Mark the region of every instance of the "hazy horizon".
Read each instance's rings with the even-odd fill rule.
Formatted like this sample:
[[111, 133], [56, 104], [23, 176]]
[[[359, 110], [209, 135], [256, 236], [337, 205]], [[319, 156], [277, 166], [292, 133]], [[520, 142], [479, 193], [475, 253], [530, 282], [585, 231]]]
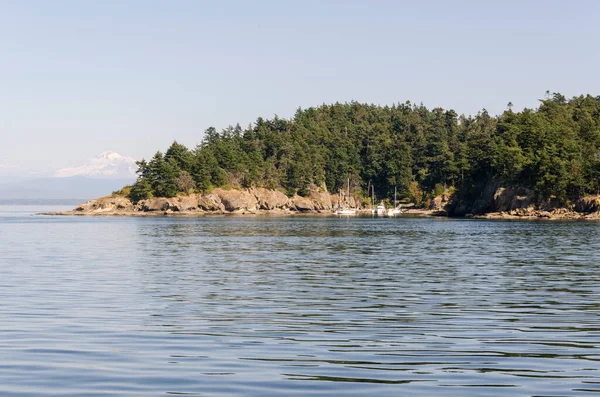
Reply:
[[45, 2], [41, 1], [3, 2], [0, 18], [0, 47], [9, 61], [0, 64], [0, 77], [4, 89], [0, 95], [0, 130], [4, 139], [0, 149], [0, 175], [26, 175], [75, 166], [107, 150], [137, 159], [148, 158], [157, 150], [165, 150], [174, 139], [193, 148], [200, 141], [204, 130], [212, 125], [219, 129], [238, 122], [244, 127], [259, 117], [291, 117], [297, 109], [328, 103], [355, 101], [385, 105], [408, 101], [432, 108], [438, 106], [473, 115], [484, 108], [493, 114], [501, 113], [511, 101], [516, 109], [535, 108], [547, 89], [570, 97], [582, 94], [600, 95], [600, 81], [595, 77], [600, 63], [595, 41], [599, 34], [600, 3], [592, 1], [525, 3], [510, 1], [495, 5], [471, 1], [419, 3], [374, 1], [284, 3], [269, 1], [252, 3], [229, 1], [216, 5], [192, 1], [158, 2], [129, 1], [92, 4], [69, 1]]

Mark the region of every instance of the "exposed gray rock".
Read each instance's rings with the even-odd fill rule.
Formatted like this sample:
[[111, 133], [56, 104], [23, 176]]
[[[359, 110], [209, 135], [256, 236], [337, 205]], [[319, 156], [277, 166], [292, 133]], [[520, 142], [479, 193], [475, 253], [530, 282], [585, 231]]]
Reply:
[[[309, 189], [309, 199], [313, 201], [313, 206], [315, 210], [332, 210], [332, 202], [331, 197], [329, 193], [325, 191], [321, 191], [315, 186], [311, 186]], [[349, 206], [354, 207], [354, 203], [351, 202]], [[353, 197], [349, 198], [354, 201]]]
[[216, 189], [212, 192], [216, 195], [219, 196], [226, 210], [231, 212], [236, 211], [242, 210], [255, 211], [258, 207], [258, 203], [256, 197], [247, 190], [230, 190]]
[[288, 207], [289, 202], [289, 198], [282, 192], [275, 190], [266, 189], [262, 188], [256, 188], [249, 191], [256, 197], [258, 209], [267, 210], [282, 209]]
[[335, 208], [337, 205], [341, 205], [343, 207], [348, 206], [351, 208], [360, 208], [361, 206], [359, 202], [351, 195], [348, 199], [347, 196], [344, 192], [341, 196], [338, 194], [320, 193], [330, 195], [328, 200], [330, 205], [331, 205], [331, 209]]
[[534, 192], [528, 189], [520, 187], [511, 187], [505, 188], [499, 187], [494, 194], [494, 200], [493, 211], [507, 211], [531, 207], [534, 203], [535, 196]]
[[198, 195], [198, 208], [205, 211], [224, 211], [224, 206], [221, 201], [220, 197], [214, 194], [210, 194], [206, 195]]
[[186, 196], [178, 197], [169, 199], [169, 209], [173, 211], [183, 212], [186, 211], [194, 211], [198, 209], [199, 198], [197, 194], [193, 194]]
[[120, 211], [124, 212], [129, 211], [133, 211], [133, 206], [132, 202], [128, 199], [123, 197], [102, 197], [95, 199], [91, 200], [77, 207], [74, 211], [79, 212], [89, 212], [93, 213], [108, 212], [116, 212]]
[[312, 200], [306, 197], [303, 197], [295, 195], [291, 200], [292, 202], [292, 207], [299, 211], [304, 212], [313, 211], [315, 210], [315, 206]]
[[137, 210], [145, 212], [165, 211], [170, 209], [170, 203], [168, 198], [152, 198], [139, 201], [136, 206]]

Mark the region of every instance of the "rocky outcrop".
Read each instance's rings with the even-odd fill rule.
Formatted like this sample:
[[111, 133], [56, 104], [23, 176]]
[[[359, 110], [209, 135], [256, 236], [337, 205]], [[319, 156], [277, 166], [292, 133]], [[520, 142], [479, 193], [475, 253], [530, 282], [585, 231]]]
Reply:
[[470, 213], [478, 214], [483, 213], [490, 212], [494, 211], [494, 197], [497, 191], [500, 187], [500, 183], [496, 181], [491, 181], [485, 185], [479, 197], [472, 204], [469, 210]]
[[[499, 182], [495, 181], [491, 181], [483, 187], [478, 197], [474, 200], [467, 200], [455, 197], [449, 199], [449, 201], [445, 204], [444, 209], [452, 216], [478, 215], [490, 213], [523, 209], [535, 206], [535, 196], [533, 192], [527, 189], [520, 187], [509, 187], [507, 188], [501, 187]], [[440, 202], [439, 205], [444, 204]]]
[[508, 211], [494, 212], [473, 216], [477, 218], [494, 219], [536, 219], [540, 220], [547, 219], [559, 220], [562, 219], [566, 220], [579, 219], [599, 219], [592, 216], [588, 216], [582, 213], [577, 212], [567, 208], [557, 208], [550, 211], [541, 209], [537, 209], [533, 207], [529, 207], [525, 208], [520, 208]]
[[231, 212], [236, 211], [256, 211], [258, 208], [258, 203], [255, 195], [250, 193], [248, 190], [230, 190], [214, 189], [213, 194], [219, 197], [225, 209], [226, 210]]
[[207, 194], [193, 194], [169, 198], [158, 197], [142, 200], [134, 204], [128, 199], [124, 197], [104, 197], [90, 201], [77, 207], [72, 213], [83, 214], [113, 215], [176, 214], [213, 213], [217, 214], [226, 213], [255, 213], [259, 211], [274, 212], [329, 212], [332, 208], [331, 196], [324, 188], [319, 189], [313, 186], [309, 191], [308, 197], [296, 196], [289, 198], [281, 191], [259, 188], [235, 190], [216, 189]]
[[306, 197], [302, 197], [296, 195], [292, 197], [291, 202], [291, 208], [301, 212], [305, 212], [314, 211], [315, 209], [315, 205], [311, 199]]
[[568, 219], [600, 220], [600, 196], [589, 196], [581, 198], [574, 203], [565, 205], [554, 199], [544, 201], [536, 203], [534, 193], [528, 189], [520, 188], [499, 188], [494, 196], [495, 200], [494, 210], [487, 213], [479, 214], [474, 214], [477, 218], [498, 219], [551, 219], [555, 220]]
[[195, 194], [191, 195], [173, 198], [168, 200], [169, 202], [169, 210], [180, 212], [193, 211], [197, 210], [199, 207], [199, 195]]
[[129, 199], [122, 197], [102, 197], [97, 199], [91, 200], [75, 208], [74, 212], [98, 213], [111, 212], [122, 212], [133, 211], [134, 207], [132, 203]]
[[289, 198], [282, 192], [276, 190], [272, 190], [263, 188], [254, 188], [249, 191], [255, 196], [259, 210], [268, 210], [283, 209], [288, 208], [289, 204]]
[[129, 199], [122, 197], [104, 197], [88, 201], [88, 202], [79, 206], [74, 210], [75, 212], [99, 214], [101, 213], [140, 212], [189, 211], [193, 211], [198, 209], [198, 195], [192, 195], [183, 197], [169, 198], [153, 198], [139, 201], [135, 206]]
[[330, 199], [331, 201], [333, 206], [336, 207], [341, 203], [340, 199], [340, 195], [338, 194], [332, 194], [330, 195]]
[[444, 212], [447, 205], [450, 201], [451, 197], [450, 193], [446, 192], [442, 194], [437, 196], [432, 200], [431, 201], [429, 205], [429, 210], [435, 211], [438, 212]]
[[[313, 202], [314, 209], [319, 211], [328, 210], [332, 210], [332, 202], [330, 194], [327, 192], [317, 188], [316, 186], [311, 186], [309, 189], [309, 194], [308, 198]], [[350, 205], [353, 207], [355, 205]]]
[[220, 197], [214, 194], [210, 194], [206, 195], [198, 195], [198, 208], [203, 211], [214, 212], [219, 211], [223, 211], [225, 210], [224, 206], [221, 201]]
[[147, 212], [155, 212], [159, 211], [163, 212], [170, 209], [170, 199], [166, 198], [149, 198], [151, 199], [140, 200], [136, 205], [136, 209], [140, 211]]
[[337, 206], [339, 204], [343, 207], [347, 205], [351, 208], [361, 208], [361, 203], [352, 196], [348, 198], [346, 198], [346, 194], [342, 194], [340, 198], [340, 194], [331, 194], [330, 197], [329, 202], [331, 203], [332, 207], [333, 208]]
[[600, 212], [600, 196], [586, 196], [577, 201], [574, 206], [575, 211], [584, 213], [589, 214]]
[[500, 187], [495, 191], [493, 198], [493, 211], [498, 211], [496, 212], [524, 209], [531, 207], [534, 203], [534, 199], [535, 197], [534, 192], [528, 189], [520, 187], [514, 187], [504, 188]]

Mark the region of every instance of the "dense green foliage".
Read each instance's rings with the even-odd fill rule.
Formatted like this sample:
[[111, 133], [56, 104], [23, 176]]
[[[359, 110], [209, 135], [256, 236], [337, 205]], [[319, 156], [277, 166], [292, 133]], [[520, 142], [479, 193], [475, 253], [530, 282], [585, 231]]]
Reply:
[[540, 200], [551, 198], [564, 202], [583, 195], [597, 192], [600, 179], [600, 97], [580, 96], [567, 100], [563, 95], [547, 93], [538, 110], [526, 109], [521, 112], [513, 112], [511, 103], [503, 114], [493, 117], [484, 110], [475, 116], [460, 116], [452, 110], [437, 108], [431, 110], [408, 102], [386, 107], [356, 103], [325, 105], [316, 108], [298, 109], [291, 121], [275, 117], [269, 120], [259, 118], [253, 125], [243, 130], [239, 125], [217, 132], [213, 127], [207, 130], [200, 145], [191, 150], [176, 142], [163, 154], [159, 152], [149, 161], [139, 161], [139, 179], [130, 191], [134, 201], [153, 196], [174, 196], [179, 192], [206, 191], [214, 187], [265, 187], [285, 190], [288, 194], [304, 194], [311, 183], [333, 192], [346, 187], [348, 179], [355, 195], [368, 196], [372, 185], [378, 198], [392, 197], [396, 186], [401, 197], [421, 203], [452, 186], [464, 198], [475, 198], [487, 182], [496, 181], [508, 185], [527, 187], [534, 191]]

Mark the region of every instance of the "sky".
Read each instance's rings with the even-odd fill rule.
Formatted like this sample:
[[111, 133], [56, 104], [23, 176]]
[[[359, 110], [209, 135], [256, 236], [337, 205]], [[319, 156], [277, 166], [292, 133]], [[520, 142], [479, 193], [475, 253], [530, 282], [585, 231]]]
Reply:
[[238, 123], [245, 127], [259, 117], [291, 117], [297, 109], [328, 103], [353, 101], [388, 105], [409, 100], [431, 108], [441, 106], [469, 116], [485, 108], [494, 115], [503, 111], [510, 100], [515, 110], [536, 107], [547, 89], [570, 97], [582, 94], [600, 95], [600, 50], [600, 2], [595, 0], [447, 1], [374, 1], [311, 0], [291, 1], [105, 0], [99, 2], [74, 0], [0, 0], [0, 175], [42, 174], [58, 168], [75, 165], [108, 149], [140, 160], [167, 148], [174, 139], [192, 148], [201, 141], [204, 129], [213, 126], [219, 129]]

